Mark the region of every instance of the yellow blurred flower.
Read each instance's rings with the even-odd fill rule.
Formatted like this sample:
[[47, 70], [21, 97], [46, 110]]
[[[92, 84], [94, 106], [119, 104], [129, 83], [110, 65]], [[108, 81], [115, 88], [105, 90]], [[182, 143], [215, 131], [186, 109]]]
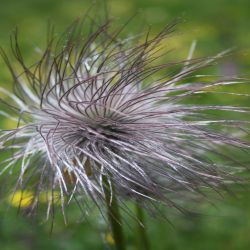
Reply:
[[8, 200], [9, 203], [14, 207], [19, 207], [24, 208], [30, 206], [33, 200], [34, 196], [33, 192], [24, 190], [18, 190], [13, 194], [9, 195]]
[[115, 243], [113, 236], [111, 232], [108, 232], [105, 236], [105, 238], [106, 242], [110, 245], [114, 245]]

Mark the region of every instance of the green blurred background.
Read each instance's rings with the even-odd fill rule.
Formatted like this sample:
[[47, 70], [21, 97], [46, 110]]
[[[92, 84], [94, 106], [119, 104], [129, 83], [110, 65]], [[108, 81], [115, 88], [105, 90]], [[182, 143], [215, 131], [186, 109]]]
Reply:
[[[107, 2], [108, 9], [116, 24], [122, 24], [137, 12], [136, 17], [129, 23], [126, 29], [126, 35], [136, 34], [143, 27], [151, 26], [152, 32], [160, 31], [166, 24], [176, 19], [182, 20], [175, 35], [171, 38], [168, 46], [176, 48], [170, 57], [178, 59], [184, 59], [193, 40], [197, 40], [197, 48], [194, 56], [201, 56], [212, 55], [225, 49], [236, 47], [236, 52], [218, 67], [218, 71], [224, 74], [244, 74], [248, 75], [250, 63], [250, 12], [250, 1], [244, 0], [233, 1], [227, 0], [188, 0], [113, 0]], [[172, 220], [173, 225], [162, 219], [157, 219], [147, 216], [148, 233], [152, 250], [210, 250], [214, 249], [241, 250], [250, 249], [250, 197], [249, 188], [241, 189], [238, 197], [225, 196], [224, 200], [216, 202], [216, 207], [204, 203], [200, 204], [203, 216], [195, 217], [182, 215], [174, 216]], [[71, 250], [86, 249], [112, 249], [112, 241], [109, 236], [109, 232], [97, 211], [93, 211], [87, 220], [77, 220], [78, 208], [73, 206], [67, 210], [73, 219], [65, 226], [59, 210], [55, 219], [52, 234], [50, 228], [52, 223], [43, 221], [45, 216], [31, 219], [25, 216], [25, 209], [19, 213], [15, 207], [8, 203], [3, 194], [1, 194], [0, 215], [0, 250], [53, 249]], [[82, 16], [92, 3], [92, 1], [74, 0], [0, 0], [0, 46], [8, 49], [11, 31], [18, 25], [20, 36], [20, 42], [26, 61], [32, 61], [37, 47], [41, 48], [45, 45], [48, 20], [55, 24], [58, 34], [76, 18]], [[0, 65], [0, 86], [11, 87], [11, 78], [2, 59]], [[134, 239], [136, 228], [130, 220], [131, 228], [126, 227], [128, 250], [139, 249]], [[1, 127], [8, 127], [8, 120], [1, 120]], [[99, 8], [101, 13], [102, 4], [98, 4], [93, 8]]]

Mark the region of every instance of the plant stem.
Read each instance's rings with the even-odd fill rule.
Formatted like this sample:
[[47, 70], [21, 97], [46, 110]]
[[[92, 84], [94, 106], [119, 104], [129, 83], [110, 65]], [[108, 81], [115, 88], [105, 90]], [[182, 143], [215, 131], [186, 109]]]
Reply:
[[117, 250], [125, 250], [125, 243], [123, 235], [122, 224], [121, 217], [120, 215], [118, 202], [115, 195], [115, 189], [113, 185], [112, 186], [112, 198], [111, 195], [111, 189], [106, 176], [103, 176], [103, 178], [105, 197], [107, 209], [108, 217], [110, 224], [112, 232], [113, 237], [115, 242], [115, 246]]
[[137, 217], [141, 224], [138, 224], [138, 240], [139, 250], [150, 250], [149, 242], [148, 239], [145, 226], [145, 221], [143, 209], [137, 204], [136, 205], [136, 213]]

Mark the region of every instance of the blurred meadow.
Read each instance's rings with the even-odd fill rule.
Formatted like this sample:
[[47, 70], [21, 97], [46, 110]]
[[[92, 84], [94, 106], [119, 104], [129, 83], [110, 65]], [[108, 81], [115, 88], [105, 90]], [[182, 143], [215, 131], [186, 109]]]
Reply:
[[[249, 77], [250, 67], [250, 0], [213, 0], [207, 1], [188, 0], [112, 0], [107, 2], [109, 14], [114, 20], [115, 25], [121, 25], [128, 21], [135, 13], [136, 15], [127, 25], [123, 36], [134, 35], [149, 26], [153, 34], [159, 31], [167, 24], [175, 20], [180, 20], [175, 34], [170, 37], [167, 46], [174, 50], [168, 55], [171, 60], [181, 60], [186, 58], [193, 40], [197, 40], [197, 47], [194, 54], [196, 57], [213, 55], [228, 48], [234, 48], [234, 52], [215, 67], [213, 73], [217, 74], [232, 75], [238, 74]], [[147, 215], [146, 219], [147, 229], [152, 250], [243, 250], [250, 249], [250, 193], [249, 186], [243, 187], [236, 187], [238, 191], [236, 196], [225, 195], [221, 200], [215, 201], [215, 206], [201, 202], [200, 206], [201, 216], [179, 214], [172, 216], [171, 224], [162, 219]], [[13, 200], [1, 191], [4, 181], [0, 183], [0, 250], [41, 250], [45, 249], [62, 250], [85, 250], [112, 249], [113, 240], [102, 218], [96, 210], [85, 218], [81, 218], [77, 205], [70, 206], [67, 210], [70, 220], [66, 226], [60, 212], [60, 204], [53, 223], [53, 229], [51, 221], [45, 222], [45, 214], [30, 218], [26, 216], [32, 193], [23, 193], [23, 199], [20, 204], [21, 194], [17, 193]], [[8, 51], [11, 32], [18, 26], [20, 44], [25, 60], [32, 63], [36, 58], [37, 48], [45, 49], [48, 21], [55, 25], [56, 30], [59, 34], [75, 19], [83, 16], [86, 10], [93, 4], [90, 0], [0, 0], [0, 46]], [[125, 226], [128, 250], [143, 250], [139, 242], [135, 242], [134, 237], [137, 224], [128, 218], [130, 226]], [[0, 85], [11, 89], [12, 83], [11, 77], [2, 59], [0, 59]], [[240, 102], [242, 106], [249, 106], [249, 98], [239, 98], [233, 97], [236, 104]], [[12, 128], [10, 121], [1, 117], [0, 124], [1, 128]], [[225, 96], [221, 103], [226, 103], [229, 96]], [[103, 7], [97, 4], [93, 9]], [[213, 101], [208, 98], [203, 102]], [[134, 205], [128, 204], [132, 210]]]

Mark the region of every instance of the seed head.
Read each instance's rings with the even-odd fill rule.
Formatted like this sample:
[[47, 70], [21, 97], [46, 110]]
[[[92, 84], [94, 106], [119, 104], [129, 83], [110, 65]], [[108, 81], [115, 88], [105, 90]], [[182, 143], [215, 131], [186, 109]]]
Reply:
[[31, 189], [34, 193], [32, 209], [38, 204], [41, 193], [48, 192], [48, 216], [51, 211], [53, 193], [60, 194], [62, 208], [74, 198], [85, 201], [89, 198], [101, 208], [105, 194], [105, 186], [109, 186], [111, 201], [115, 191], [121, 205], [126, 200], [136, 201], [143, 206], [162, 204], [179, 208], [179, 204], [188, 199], [206, 196], [206, 189], [219, 191], [228, 184], [238, 180], [234, 174], [242, 164], [233, 156], [233, 152], [247, 152], [249, 144], [240, 139], [240, 133], [244, 136], [247, 122], [236, 118], [235, 114], [248, 113], [248, 108], [236, 106], [207, 104], [199, 104], [199, 100], [206, 95], [219, 95], [223, 99], [227, 95], [249, 97], [245, 94], [229, 93], [226, 89], [233, 85], [242, 84], [243, 80], [198, 75], [199, 71], [224, 56], [224, 52], [212, 57], [192, 59], [193, 45], [188, 59], [182, 62], [166, 63], [158, 63], [159, 59], [165, 58], [160, 50], [165, 49], [164, 43], [175, 26], [170, 24], [154, 37], [146, 35], [144, 41], [139, 37], [119, 39], [119, 31], [113, 32], [108, 22], [101, 26], [93, 25], [90, 33], [81, 34], [81, 25], [74, 23], [61, 39], [50, 38], [47, 48], [36, 63], [30, 67], [26, 66], [18, 44], [16, 33], [12, 42], [12, 49], [16, 59], [23, 70], [17, 72], [3, 50], [2, 55], [13, 76], [14, 82], [14, 94], [1, 87], [0, 91], [8, 96], [9, 100], [1, 114], [17, 122], [17, 128], [1, 131], [0, 140], [1, 153], [8, 155], [1, 163], [1, 175], [9, 173], [17, 177], [17, 189]]

